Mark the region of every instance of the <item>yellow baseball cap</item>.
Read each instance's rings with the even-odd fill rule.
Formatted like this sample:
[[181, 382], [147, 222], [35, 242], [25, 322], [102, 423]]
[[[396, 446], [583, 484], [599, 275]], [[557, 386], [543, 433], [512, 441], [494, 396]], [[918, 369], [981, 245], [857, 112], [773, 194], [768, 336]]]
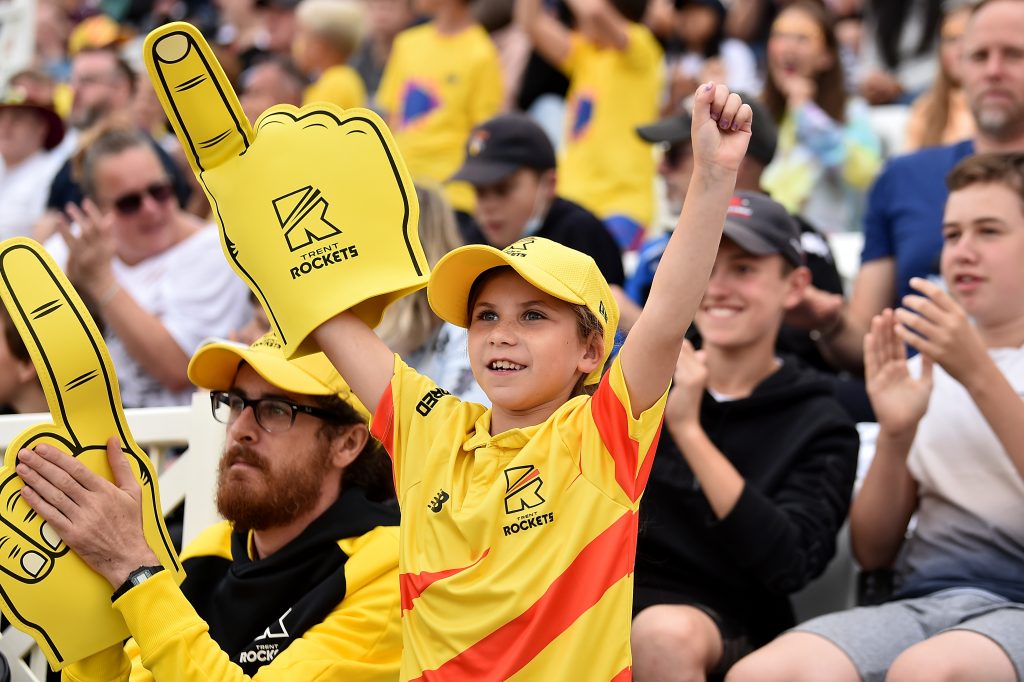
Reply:
[[[603, 325], [604, 359], [608, 357], [613, 347], [619, 312], [608, 284], [595, 262], [590, 256], [558, 243], [541, 237], [525, 237], [500, 250], [484, 245], [469, 245], [454, 250], [443, 257], [432, 270], [427, 289], [430, 306], [441, 319], [468, 329], [468, 303], [470, 291], [477, 278], [486, 271], [496, 267], [509, 266], [536, 288], [568, 303], [586, 306]], [[591, 384], [600, 381], [604, 362], [586, 377], [585, 384]]]
[[247, 363], [266, 381], [283, 390], [298, 394], [313, 395], [336, 395], [350, 405], [368, 422], [372, 419], [370, 412], [351, 391], [349, 386], [322, 352], [315, 353], [291, 360], [285, 359], [283, 347], [273, 332], [269, 332], [249, 346], [236, 342], [216, 339], [201, 346], [192, 357], [188, 367], [188, 377], [195, 385], [208, 390], [227, 390], [231, 388], [241, 362]]

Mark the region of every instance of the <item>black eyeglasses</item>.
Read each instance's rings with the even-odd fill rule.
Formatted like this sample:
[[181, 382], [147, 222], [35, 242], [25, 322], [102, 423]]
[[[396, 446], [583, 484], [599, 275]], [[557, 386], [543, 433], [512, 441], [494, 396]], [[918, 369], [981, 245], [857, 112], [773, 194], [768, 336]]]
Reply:
[[247, 407], [251, 407], [257, 424], [269, 433], [277, 433], [287, 431], [293, 426], [296, 414], [300, 412], [335, 424], [340, 421], [340, 417], [332, 412], [311, 406], [299, 404], [280, 398], [270, 398], [248, 399], [236, 393], [223, 391], [212, 391], [210, 395], [213, 417], [220, 423], [229, 424], [236, 420]]
[[159, 203], [163, 203], [174, 197], [174, 187], [168, 182], [161, 183], [155, 183], [149, 186], [141, 192], [135, 192], [124, 195], [112, 201], [111, 203], [117, 211], [125, 215], [131, 215], [137, 212], [141, 209], [146, 193], [154, 200]]

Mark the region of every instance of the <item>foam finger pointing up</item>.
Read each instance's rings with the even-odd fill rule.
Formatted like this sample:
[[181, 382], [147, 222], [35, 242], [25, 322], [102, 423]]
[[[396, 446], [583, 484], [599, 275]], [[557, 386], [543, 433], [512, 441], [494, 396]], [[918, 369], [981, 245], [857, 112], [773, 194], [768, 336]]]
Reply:
[[84, 305], [64, 275], [38, 243], [22, 238], [4, 241], [0, 248], [0, 295], [32, 358], [55, 423], [64, 427], [76, 446], [103, 444], [114, 433], [124, 438], [124, 422], [116, 380], [101, 337]]
[[156, 29], [147, 36], [144, 47], [144, 59], [158, 97], [196, 173], [211, 169], [241, 154], [248, 146], [252, 135], [250, 125], [242, 110], [236, 94], [207, 42], [195, 27], [183, 22], [175, 22]]

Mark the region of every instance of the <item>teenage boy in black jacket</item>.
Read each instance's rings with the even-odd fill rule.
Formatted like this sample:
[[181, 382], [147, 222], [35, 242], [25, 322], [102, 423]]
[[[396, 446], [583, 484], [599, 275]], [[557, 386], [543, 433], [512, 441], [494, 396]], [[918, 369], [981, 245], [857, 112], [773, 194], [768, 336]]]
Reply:
[[665, 415], [665, 426], [642, 505], [636, 568], [632, 644], [636, 682], [703, 679], [709, 673], [723, 674], [737, 659], [794, 624], [789, 595], [820, 574], [834, 554], [836, 535], [847, 515], [855, 474], [859, 442], [854, 424], [836, 401], [828, 380], [795, 360], [776, 357], [775, 342], [785, 311], [800, 301], [810, 278], [800, 246], [800, 230], [782, 206], [760, 193], [738, 192], [729, 208], [722, 242], [707, 289], [695, 319], [704, 342], [700, 352], [687, 344], [681, 352]]

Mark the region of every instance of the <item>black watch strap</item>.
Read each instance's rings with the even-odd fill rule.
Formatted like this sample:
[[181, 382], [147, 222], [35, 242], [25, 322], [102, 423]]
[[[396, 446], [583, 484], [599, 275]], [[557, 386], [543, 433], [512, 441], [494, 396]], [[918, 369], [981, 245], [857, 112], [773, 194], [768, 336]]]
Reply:
[[114, 602], [135, 586], [147, 580], [164, 569], [162, 565], [157, 565], [153, 566], [141, 566], [131, 572], [127, 578], [113, 593], [111, 597], [111, 602]]

